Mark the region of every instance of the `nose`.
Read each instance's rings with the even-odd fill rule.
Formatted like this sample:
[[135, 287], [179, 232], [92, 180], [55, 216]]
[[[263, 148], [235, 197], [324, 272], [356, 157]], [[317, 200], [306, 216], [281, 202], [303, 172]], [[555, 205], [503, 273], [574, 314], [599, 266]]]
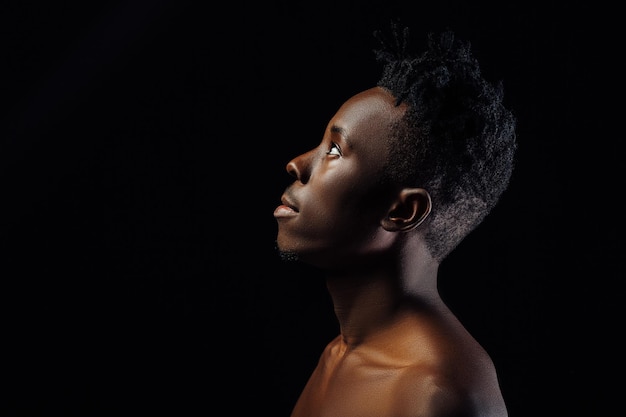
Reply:
[[287, 172], [292, 176], [298, 180], [303, 183], [307, 182], [310, 176], [310, 172], [311, 158], [314, 150], [312, 150], [294, 158], [286, 164], [286, 168]]

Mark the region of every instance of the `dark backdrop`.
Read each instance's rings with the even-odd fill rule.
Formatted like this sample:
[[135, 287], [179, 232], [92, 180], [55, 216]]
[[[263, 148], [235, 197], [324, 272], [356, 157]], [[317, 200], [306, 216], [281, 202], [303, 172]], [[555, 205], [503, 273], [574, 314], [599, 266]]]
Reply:
[[258, 415], [287, 416], [323, 348], [338, 330], [323, 282], [305, 267], [279, 263], [274, 252], [275, 223], [272, 213], [289, 178], [283, 167], [290, 158], [316, 145], [327, 121], [345, 98], [376, 83], [380, 67], [374, 62], [372, 30], [385, 27], [396, 16], [413, 28], [415, 42], [424, 41], [426, 31], [450, 28], [471, 42], [488, 78], [505, 80], [506, 99], [519, 118], [519, 159], [511, 187], [493, 213], [442, 265], [440, 288], [447, 301], [495, 360], [511, 416], [610, 416], [620, 383], [611, 377], [618, 372], [621, 307], [620, 222], [621, 130], [616, 131], [622, 81], [616, 67], [621, 50], [613, 10], [597, 7], [556, 6], [542, 2], [357, 2], [255, 2], [220, 4], [137, 0], [122, 2], [3, 2], [0, 15], [2, 63], [0, 130], [0, 227], [3, 361], [0, 371], [5, 382], [2, 416], [105, 416]]

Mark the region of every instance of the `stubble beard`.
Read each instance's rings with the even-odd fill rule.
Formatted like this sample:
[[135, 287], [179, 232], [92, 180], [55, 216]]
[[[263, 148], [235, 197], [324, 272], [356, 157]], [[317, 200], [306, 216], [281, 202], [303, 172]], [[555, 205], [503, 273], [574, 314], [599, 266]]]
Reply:
[[299, 257], [297, 253], [292, 251], [281, 250], [276, 241], [275, 246], [275, 248], [278, 254], [280, 259], [285, 262], [289, 262], [291, 263], [299, 261]]

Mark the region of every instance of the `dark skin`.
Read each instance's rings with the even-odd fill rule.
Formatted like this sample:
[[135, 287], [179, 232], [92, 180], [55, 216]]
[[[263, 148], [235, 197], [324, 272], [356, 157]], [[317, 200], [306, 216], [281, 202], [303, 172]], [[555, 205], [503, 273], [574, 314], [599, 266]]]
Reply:
[[319, 146], [289, 162], [286, 169], [295, 179], [282, 196], [282, 203], [274, 212], [278, 225], [277, 243], [280, 251], [294, 253], [298, 259], [323, 271], [339, 324], [340, 334], [328, 344], [294, 407], [291, 417], [445, 417], [457, 416], [503, 417], [507, 415], [493, 363], [486, 352], [469, 333], [441, 299], [437, 289], [438, 262], [432, 257], [424, 240], [425, 220], [433, 208], [428, 190], [401, 186], [379, 180], [388, 157], [387, 140], [392, 123], [400, 118], [406, 109], [405, 105], [395, 106], [393, 95], [379, 87], [374, 87], [355, 95], [344, 103], [330, 121]]

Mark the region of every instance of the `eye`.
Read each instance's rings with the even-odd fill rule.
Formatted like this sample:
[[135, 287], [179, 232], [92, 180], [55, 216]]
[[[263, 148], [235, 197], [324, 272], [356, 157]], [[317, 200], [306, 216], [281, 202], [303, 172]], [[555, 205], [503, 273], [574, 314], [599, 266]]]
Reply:
[[327, 155], [340, 156], [342, 156], [341, 148], [335, 143], [333, 142], [332, 141], [330, 149], [326, 152]]

